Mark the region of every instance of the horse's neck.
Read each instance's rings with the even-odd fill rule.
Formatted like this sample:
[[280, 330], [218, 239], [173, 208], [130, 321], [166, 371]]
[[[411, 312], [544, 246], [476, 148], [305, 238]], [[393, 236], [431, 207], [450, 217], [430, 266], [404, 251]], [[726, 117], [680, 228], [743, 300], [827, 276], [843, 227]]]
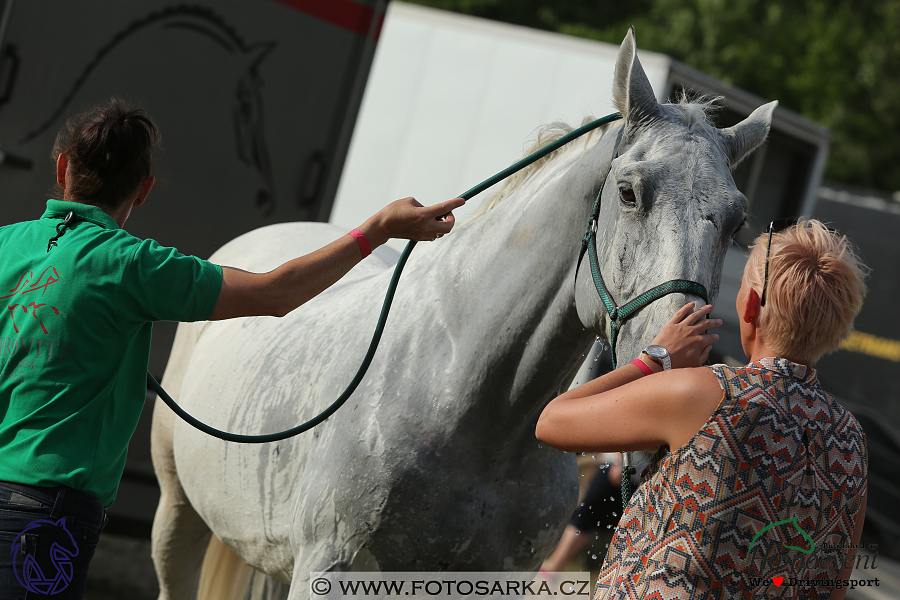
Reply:
[[478, 341], [471, 367], [482, 372], [488, 379], [483, 387], [492, 391], [503, 390], [512, 409], [511, 426], [532, 426], [529, 414], [539, 412], [548, 398], [558, 389], [569, 384], [594, 336], [585, 330], [577, 316], [574, 298], [574, 275], [580, 242], [586, 228], [594, 196], [612, 157], [617, 127], [596, 142], [575, 141], [566, 152], [549, 163], [488, 213], [461, 229], [453, 252], [447, 257], [457, 280], [451, 288], [444, 288], [448, 297], [441, 299], [466, 307], [466, 329]]

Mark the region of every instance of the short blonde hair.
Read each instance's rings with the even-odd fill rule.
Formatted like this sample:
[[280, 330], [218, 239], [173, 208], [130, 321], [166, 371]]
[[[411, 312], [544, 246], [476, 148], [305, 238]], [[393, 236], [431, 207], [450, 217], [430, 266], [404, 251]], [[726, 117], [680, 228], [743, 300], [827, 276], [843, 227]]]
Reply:
[[[823, 355], [836, 350], [841, 342], [849, 337], [855, 316], [861, 308], [866, 291], [864, 280], [868, 270], [861, 261], [847, 238], [831, 231], [818, 220], [800, 220], [797, 224], [773, 235], [769, 255], [769, 274], [765, 306], [760, 309], [758, 324], [763, 340], [776, 355], [802, 363], [813, 364]], [[759, 235], [750, 247], [751, 252], [744, 269], [745, 282], [761, 296], [763, 287], [768, 233]]]

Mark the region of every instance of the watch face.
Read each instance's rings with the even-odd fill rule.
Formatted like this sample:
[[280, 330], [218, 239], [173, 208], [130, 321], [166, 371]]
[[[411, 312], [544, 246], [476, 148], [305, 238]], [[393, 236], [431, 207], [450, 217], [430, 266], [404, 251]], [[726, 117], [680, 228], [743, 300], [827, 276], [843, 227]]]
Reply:
[[665, 358], [668, 354], [667, 350], [661, 346], [655, 345], [649, 345], [646, 349], [646, 351], [651, 357], [661, 359]]

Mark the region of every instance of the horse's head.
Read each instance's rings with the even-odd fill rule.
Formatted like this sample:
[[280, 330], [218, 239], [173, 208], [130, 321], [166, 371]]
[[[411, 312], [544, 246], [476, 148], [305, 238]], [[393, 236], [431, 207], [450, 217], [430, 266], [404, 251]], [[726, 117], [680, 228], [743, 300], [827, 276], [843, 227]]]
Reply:
[[[724, 258], [733, 237], [746, 218], [748, 201], [736, 187], [730, 170], [766, 139], [776, 101], [761, 107], [736, 126], [719, 130], [707, 122], [704, 112], [709, 103], [659, 104], [637, 57], [633, 28], [627, 35], [619, 51], [613, 88], [615, 100], [624, 120], [618, 152], [603, 189], [596, 238], [599, 271], [614, 304], [622, 307], [648, 290], [672, 280], [685, 280], [703, 284], [712, 304], [717, 296]], [[620, 365], [637, 356], [678, 308], [691, 301], [704, 302], [700, 297], [689, 293], [672, 293], [659, 298], [620, 322], [616, 353]], [[609, 339], [612, 322], [597, 292], [590, 268], [581, 267], [576, 283], [576, 305], [583, 324]]]

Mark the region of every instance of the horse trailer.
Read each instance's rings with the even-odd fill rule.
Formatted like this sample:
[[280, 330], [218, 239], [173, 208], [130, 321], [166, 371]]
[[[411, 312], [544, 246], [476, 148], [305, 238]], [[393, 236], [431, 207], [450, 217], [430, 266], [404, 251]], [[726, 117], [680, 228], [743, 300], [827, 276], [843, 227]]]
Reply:
[[[184, 253], [207, 257], [226, 242], [247, 231], [280, 221], [327, 221], [384, 16], [387, 0], [199, 0], [189, 3], [155, 0], [124, 2], [109, 0], [68, 3], [0, 0], [0, 186], [3, 208], [0, 225], [38, 218], [56, 180], [50, 155], [56, 136], [68, 117], [115, 96], [147, 110], [161, 130], [163, 147], [156, 166], [158, 183], [146, 204], [131, 214], [126, 229], [138, 237], [151, 237]], [[148, 535], [158, 493], [149, 454], [149, 419], [153, 403], [148, 402], [131, 447], [117, 501], [111, 509], [111, 529]], [[162, 377], [175, 331], [175, 323], [157, 323], [154, 330], [150, 368], [157, 377]]]

